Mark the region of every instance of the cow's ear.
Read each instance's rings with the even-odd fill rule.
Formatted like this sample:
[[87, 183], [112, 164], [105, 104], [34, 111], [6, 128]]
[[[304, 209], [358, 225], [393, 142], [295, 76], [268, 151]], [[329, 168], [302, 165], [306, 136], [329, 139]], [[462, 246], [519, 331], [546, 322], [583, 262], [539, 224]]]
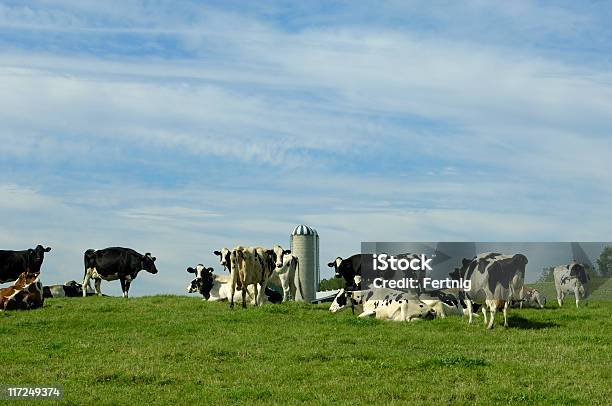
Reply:
[[156, 261], [156, 257], [151, 257], [151, 259], [154, 263]]
[[45, 249], [44, 247], [44, 252], [48, 252], [51, 251], [51, 247], [46, 247]]
[[207, 271], [211, 274], [215, 271], [214, 270], [212, 267], [209, 267], [208, 269], [207, 267]]
[[32, 249], [28, 249], [28, 253], [30, 254], [34, 254], [35, 252], [36, 251]]
[[213, 255], [221, 256], [221, 252], [217, 250], [216, 249], [213, 253], [215, 254]]
[[284, 249], [283, 254], [287, 255], [285, 254], [291, 254], [291, 250], [285, 250]]
[[331, 262], [327, 264], [328, 267], [333, 268], [335, 264], [334, 262]]
[[196, 270], [194, 268], [190, 267], [188, 267], [187, 270], [188, 273], [196, 273]]

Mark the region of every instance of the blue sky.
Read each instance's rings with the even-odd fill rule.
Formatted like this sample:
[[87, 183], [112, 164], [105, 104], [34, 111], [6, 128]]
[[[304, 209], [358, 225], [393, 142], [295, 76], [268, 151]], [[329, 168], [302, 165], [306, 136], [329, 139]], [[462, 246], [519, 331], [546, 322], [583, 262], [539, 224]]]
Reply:
[[[63, 1], [0, 1], [0, 242], [3, 249], [23, 249], [43, 242], [54, 248], [45, 261], [45, 284], [81, 278], [83, 250], [121, 244], [158, 256], [159, 275], [142, 274], [132, 287], [134, 294], [183, 293], [188, 277], [185, 268], [196, 263], [216, 264], [212, 251], [223, 246], [288, 244], [288, 234], [295, 224], [305, 223], [317, 228], [321, 236], [321, 262], [358, 252], [362, 241], [611, 241], [612, 158], [612, 6], [609, 2], [484, 1], [448, 2], [271, 2]], [[119, 283], [104, 283], [103, 291], [117, 295]]]

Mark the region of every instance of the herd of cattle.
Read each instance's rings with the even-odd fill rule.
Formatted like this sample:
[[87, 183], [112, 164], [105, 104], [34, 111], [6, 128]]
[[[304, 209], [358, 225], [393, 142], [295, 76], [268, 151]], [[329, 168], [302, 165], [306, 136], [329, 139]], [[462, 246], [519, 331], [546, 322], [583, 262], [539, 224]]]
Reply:
[[[339, 291], [333, 300], [330, 310], [333, 314], [345, 308], [360, 309], [359, 317], [373, 316], [379, 319], [402, 321], [422, 320], [451, 315], [467, 315], [471, 324], [477, 309], [481, 308], [485, 325], [492, 329], [497, 310], [503, 311], [504, 325], [508, 325], [507, 311], [512, 306], [544, 307], [546, 299], [542, 293], [524, 284], [527, 259], [523, 254], [505, 255], [498, 253], [482, 253], [471, 259], [463, 259], [461, 265], [448, 275], [454, 279], [470, 280], [472, 287], [468, 290], [454, 289], [401, 291], [367, 285], [362, 272], [363, 254], [357, 254], [345, 259], [339, 257], [327, 265], [335, 271], [335, 277], [344, 279], [346, 288]], [[38, 244], [37, 248], [20, 251], [0, 251], [0, 283], [14, 281], [11, 287], [0, 289], [0, 309], [5, 310], [38, 308], [42, 306], [46, 297], [101, 295], [101, 281], [120, 280], [123, 297], [127, 298], [131, 283], [142, 269], [156, 275], [155, 257], [148, 253], [143, 255], [129, 248], [114, 247], [98, 250], [88, 249], [84, 254], [84, 276], [81, 284], [73, 280], [63, 285], [42, 286], [39, 277], [44, 255], [52, 249]], [[249, 301], [255, 305], [303, 299], [298, 257], [276, 244], [272, 249], [239, 246], [233, 249], [224, 248], [214, 252], [223, 268], [229, 270], [229, 276], [214, 274], [214, 269], [201, 264], [186, 269], [196, 277], [187, 286], [188, 293], [200, 293], [204, 300], [213, 301], [227, 300], [232, 308], [239, 301], [245, 308]], [[553, 271], [558, 303], [562, 307], [565, 294], [574, 293], [577, 308], [580, 300], [588, 297], [588, 276], [584, 265], [574, 262], [558, 266]], [[268, 285], [281, 286], [282, 294], [272, 289]], [[95, 290], [88, 283], [93, 278]]]

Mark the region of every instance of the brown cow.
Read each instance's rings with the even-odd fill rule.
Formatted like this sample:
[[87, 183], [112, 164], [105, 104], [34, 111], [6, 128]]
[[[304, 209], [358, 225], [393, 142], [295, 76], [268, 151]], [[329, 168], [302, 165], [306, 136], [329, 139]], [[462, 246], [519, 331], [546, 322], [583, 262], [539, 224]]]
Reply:
[[27, 310], [42, 307], [44, 301], [42, 284], [38, 279], [40, 272], [31, 272], [29, 269], [20, 274], [18, 278], [11, 287], [0, 289], [0, 309], [5, 310]]

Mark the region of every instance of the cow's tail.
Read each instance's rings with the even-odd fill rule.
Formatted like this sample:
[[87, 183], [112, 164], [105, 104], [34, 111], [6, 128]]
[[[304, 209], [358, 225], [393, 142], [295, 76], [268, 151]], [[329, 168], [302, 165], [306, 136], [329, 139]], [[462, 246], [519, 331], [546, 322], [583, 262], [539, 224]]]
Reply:
[[301, 296], [302, 300], [305, 300], [303, 291], [301, 279], [300, 274], [299, 258], [296, 255], [295, 259], [296, 263], [296, 272], [294, 277], [298, 278], [297, 279], [297, 283], [300, 295], [300, 298]]
[[84, 269], [85, 273], [84, 276], [86, 275], [87, 271], [87, 269], [91, 267], [91, 266], [95, 251], [94, 249], [89, 249], [85, 251], [84, 256]]

